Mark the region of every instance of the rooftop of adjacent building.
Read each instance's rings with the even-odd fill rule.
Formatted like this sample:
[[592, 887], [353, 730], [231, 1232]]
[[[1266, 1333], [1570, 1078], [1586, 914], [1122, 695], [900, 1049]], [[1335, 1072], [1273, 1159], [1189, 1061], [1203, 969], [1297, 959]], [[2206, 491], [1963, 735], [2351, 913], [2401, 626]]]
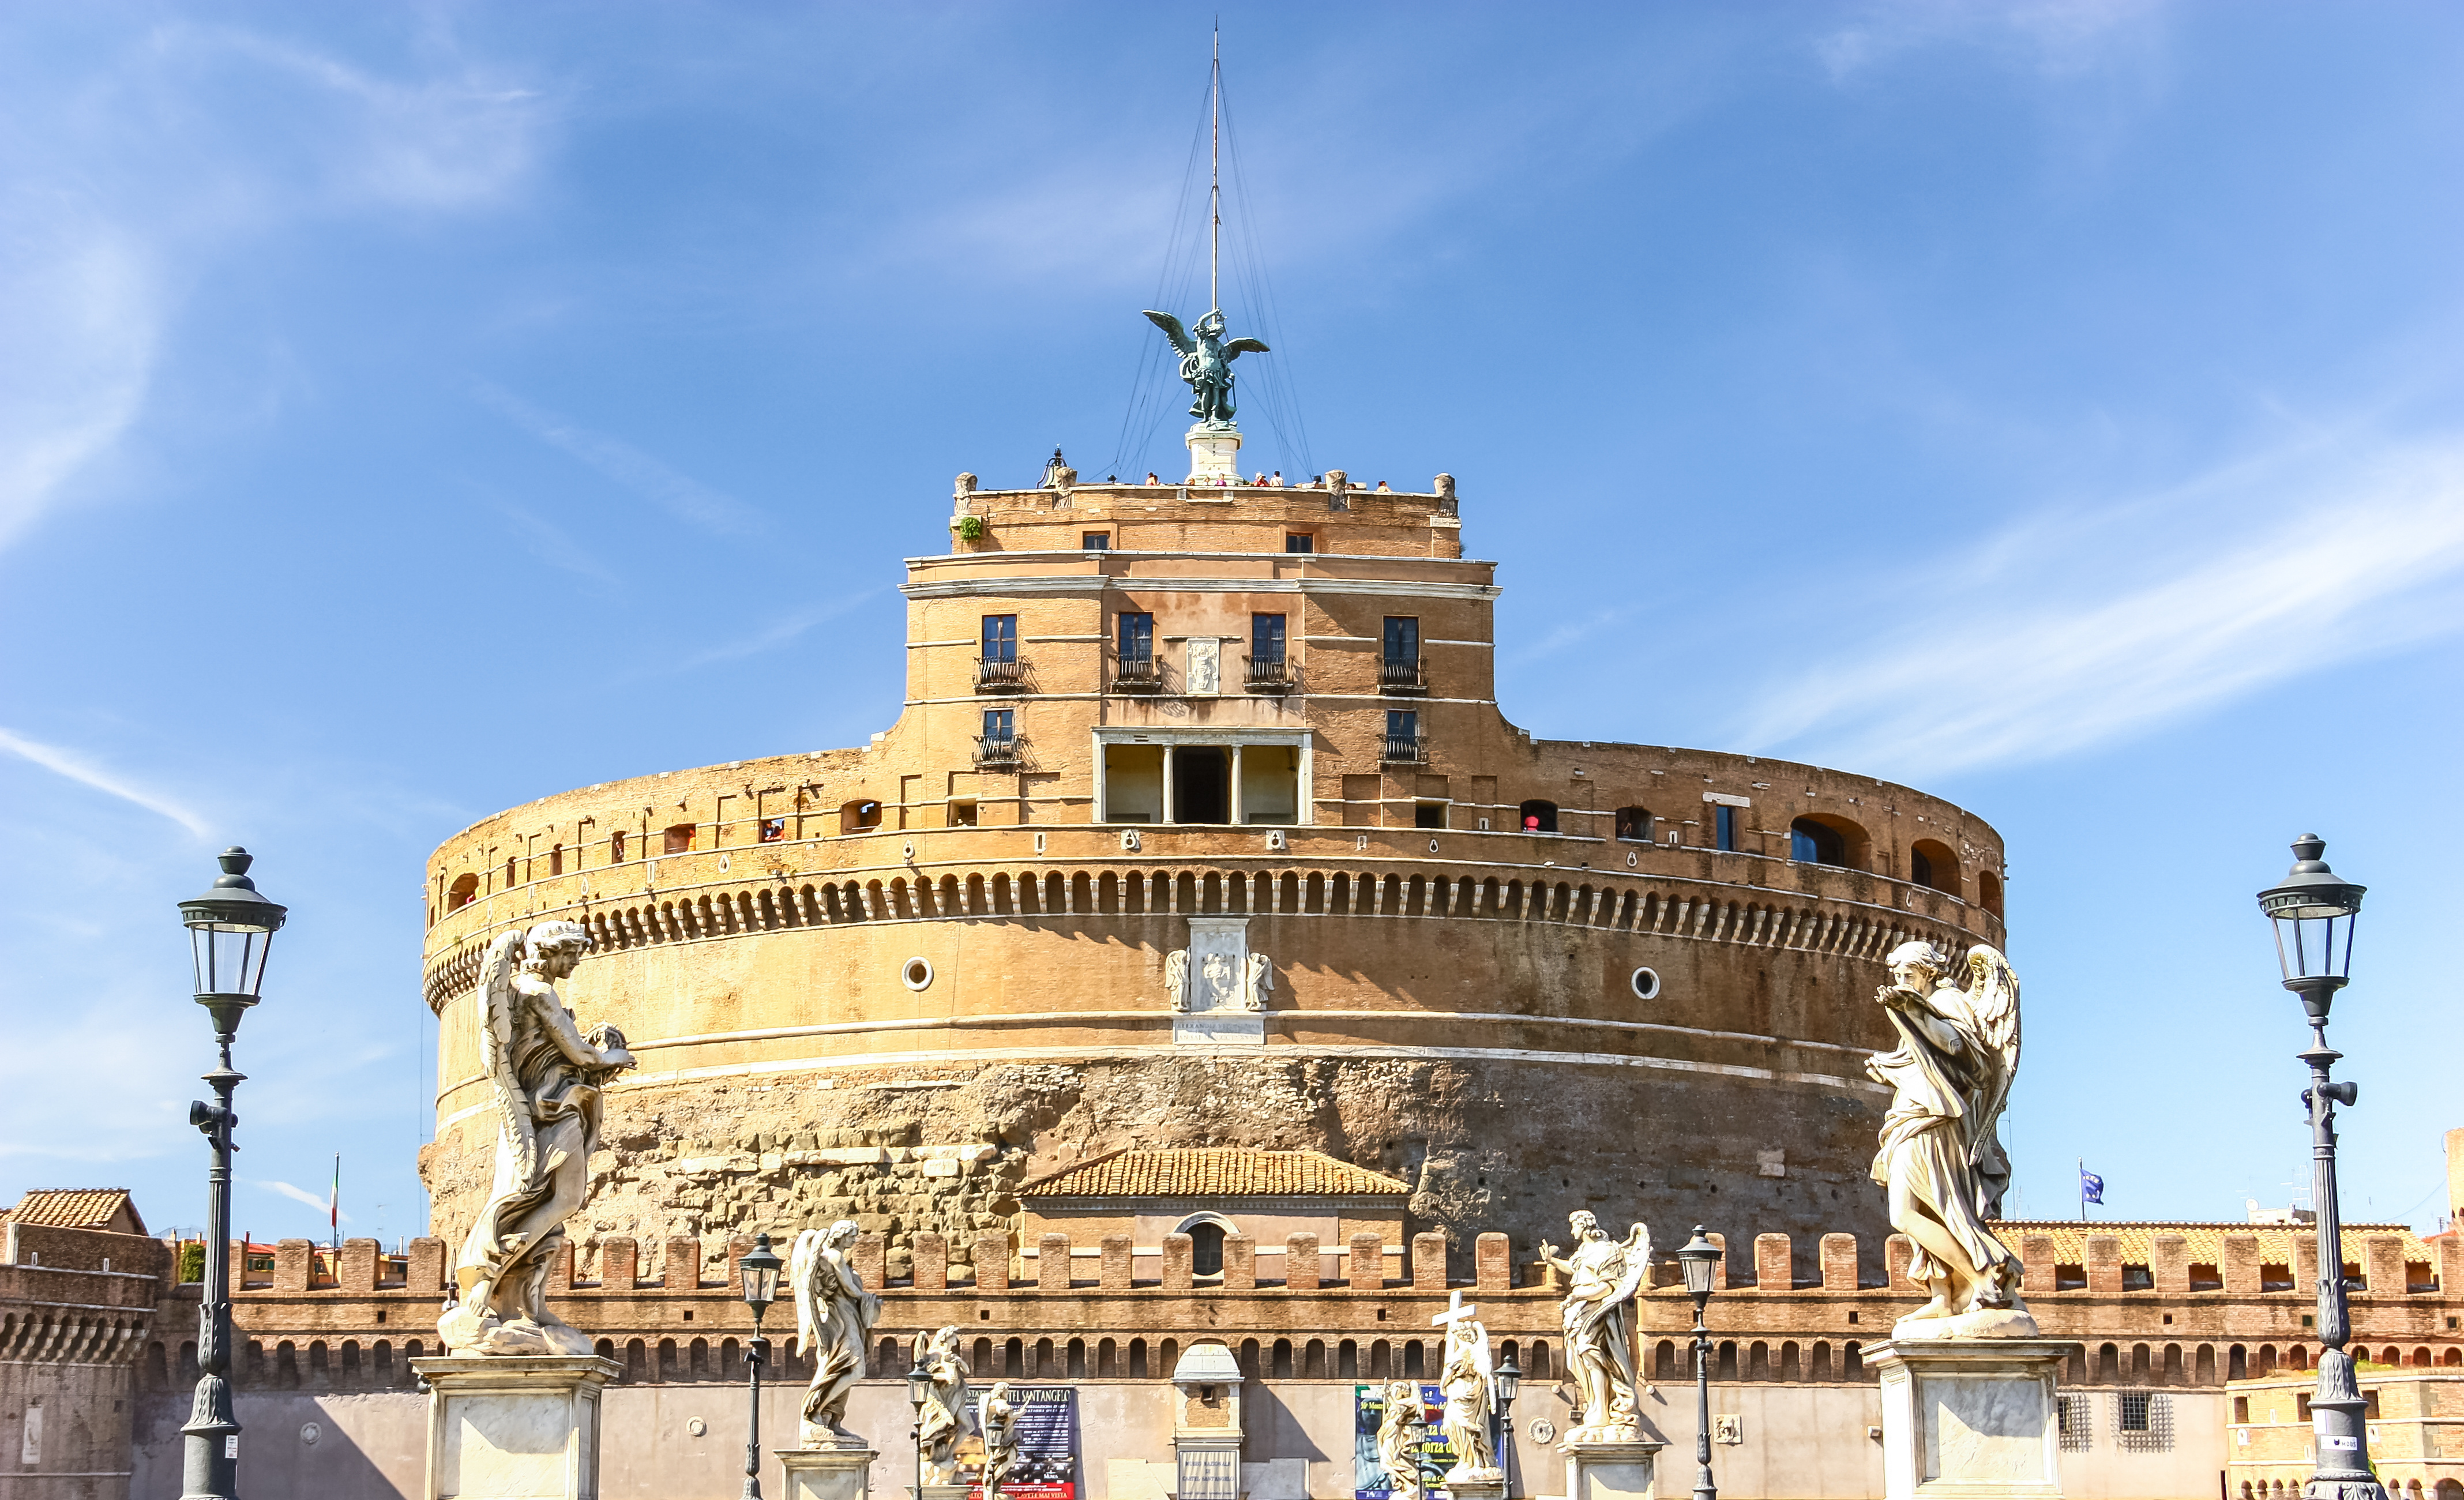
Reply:
[[134, 1204], [130, 1190], [123, 1188], [30, 1189], [13, 1207], [0, 1214], [0, 1222], [58, 1228], [73, 1228], [143, 1235], [148, 1233]]

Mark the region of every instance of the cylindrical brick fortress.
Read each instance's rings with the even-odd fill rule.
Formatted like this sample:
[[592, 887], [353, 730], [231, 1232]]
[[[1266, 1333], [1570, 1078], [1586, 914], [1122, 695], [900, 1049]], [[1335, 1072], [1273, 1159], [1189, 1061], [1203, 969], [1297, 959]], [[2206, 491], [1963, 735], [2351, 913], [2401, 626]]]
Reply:
[[424, 1156], [436, 1234], [458, 1238], [487, 1190], [494, 1128], [477, 1065], [476, 959], [495, 933], [558, 916], [584, 922], [595, 947], [564, 990], [580, 1020], [620, 1025], [642, 1064], [610, 1092], [605, 1145], [577, 1235], [705, 1236], [850, 1213], [899, 1249], [925, 1228], [963, 1245], [1009, 1219], [1022, 1178], [1126, 1145], [1237, 1145], [1322, 1151], [1411, 1181], [1413, 1228], [1559, 1240], [1570, 1207], [1669, 1223], [1716, 1196], [1724, 1216], [1807, 1243], [1843, 1227], [1881, 1239], [1880, 1194], [1862, 1186], [1885, 1093], [1861, 1070], [1890, 1032], [1872, 998], [1896, 942], [2001, 943], [2001, 839], [1976, 817], [1909, 788], [1796, 763], [1645, 745], [1535, 740], [1499, 717], [1492, 673], [1493, 564], [1462, 560], [1451, 481], [1433, 494], [1116, 486], [986, 494], [962, 477], [950, 554], [909, 561], [909, 701], [869, 747], [751, 760], [567, 791], [484, 820], [444, 843], [429, 863], [425, 999], [440, 1019], [438, 1137]]

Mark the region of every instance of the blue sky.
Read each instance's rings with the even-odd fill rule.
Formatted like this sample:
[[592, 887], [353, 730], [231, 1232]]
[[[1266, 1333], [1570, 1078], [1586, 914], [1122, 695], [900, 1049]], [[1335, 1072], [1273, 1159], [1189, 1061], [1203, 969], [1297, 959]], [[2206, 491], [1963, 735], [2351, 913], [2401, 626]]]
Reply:
[[[2072, 1212], [2075, 1158], [2105, 1174], [2110, 1216], [2238, 1216], [2245, 1196], [2283, 1202], [2305, 1163], [2297, 1019], [2253, 900], [2310, 827], [2371, 894], [2335, 1036], [2363, 1097], [2343, 1117], [2348, 1217], [2434, 1224], [2457, 1070], [2453, 817], [2464, 571], [2463, 14], [2451, 8], [2081, 3], [1598, 8], [1226, 5], [1224, 45], [1239, 163], [1234, 330], [1270, 329], [1277, 351], [1243, 364], [1254, 459], [1405, 484], [1459, 475], [1471, 551], [1501, 562], [1501, 698], [1535, 733], [1780, 754], [1915, 783], [1976, 809], [2010, 841], [2012, 955], [2027, 984], [2028, 1048], [2013, 1118], [2021, 1212]], [[1194, 6], [85, 6], [13, 9], [0, 58], [0, 783], [15, 888], [0, 936], [0, 1198], [34, 1185], [130, 1184], [157, 1226], [201, 1221], [203, 1147], [184, 1118], [209, 1053], [173, 910], [238, 840], [294, 915], [242, 1039], [241, 1228], [317, 1234], [332, 1153], [343, 1152], [350, 1232], [418, 1233], [431, 1026], [417, 1000], [423, 856], [466, 821], [551, 791], [657, 769], [864, 741], [900, 697], [899, 557], [938, 547], [952, 474], [1023, 483], [1057, 442], [1089, 474], [1167, 463], [1145, 305], [1202, 310], [1173, 247], [1204, 87], [1207, 11]]]

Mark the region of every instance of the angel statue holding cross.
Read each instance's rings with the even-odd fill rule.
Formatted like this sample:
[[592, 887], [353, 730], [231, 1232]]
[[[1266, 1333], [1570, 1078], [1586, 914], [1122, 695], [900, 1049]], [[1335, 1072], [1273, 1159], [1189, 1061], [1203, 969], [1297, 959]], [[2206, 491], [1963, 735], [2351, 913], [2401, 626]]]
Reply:
[[1272, 352], [1266, 344], [1253, 337], [1224, 341], [1225, 320], [1219, 308], [1201, 317], [1194, 330], [1186, 329], [1175, 315], [1148, 309], [1143, 315], [1161, 329], [1181, 356], [1179, 377], [1193, 388], [1194, 401], [1189, 412], [1204, 427], [1230, 428], [1234, 415], [1232, 362], [1244, 352]]
[[1443, 1478], [1450, 1490], [1459, 1486], [1501, 1479], [1491, 1429], [1495, 1395], [1487, 1331], [1475, 1315], [1479, 1308], [1463, 1305], [1460, 1289], [1450, 1292], [1448, 1312], [1435, 1315], [1431, 1322], [1445, 1329], [1440, 1382], [1443, 1401], [1441, 1430], [1457, 1462]]

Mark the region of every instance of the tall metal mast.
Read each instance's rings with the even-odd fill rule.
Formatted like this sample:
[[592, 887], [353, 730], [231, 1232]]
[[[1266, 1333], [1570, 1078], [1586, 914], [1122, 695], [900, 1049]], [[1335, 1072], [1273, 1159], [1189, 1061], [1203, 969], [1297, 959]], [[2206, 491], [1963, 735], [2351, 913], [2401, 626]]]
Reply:
[[1210, 84], [1210, 309], [1220, 311], [1219, 269], [1220, 263], [1221, 200], [1220, 169], [1221, 65], [1219, 22], [1215, 30]]

